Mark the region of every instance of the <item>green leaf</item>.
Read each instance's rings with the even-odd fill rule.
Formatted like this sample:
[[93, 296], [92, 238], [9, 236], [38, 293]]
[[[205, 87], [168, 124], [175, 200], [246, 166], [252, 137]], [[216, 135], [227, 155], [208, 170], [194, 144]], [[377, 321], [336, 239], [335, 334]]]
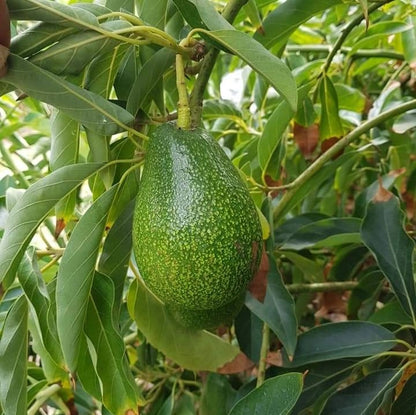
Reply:
[[303, 375], [299, 373], [287, 373], [267, 380], [258, 388], [252, 391], [234, 405], [229, 414], [230, 415], [258, 415], [271, 414], [286, 415], [290, 413], [301, 393], [303, 385]]
[[402, 372], [394, 369], [383, 369], [372, 373], [355, 383], [341, 390], [330, 397], [322, 413], [324, 415], [373, 415], [377, 413], [387, 392], [394, 388], [400, 379]]
[[137, 413], [138, 397], [138, 391], [133, 377], [127, 363], [125, 351], [124, 343], [113, 317], [114, 297], [114, 286], [110, 278], [102, 274], [96, 273], [94, 279], [91, 291], [91, 298], [88, 304], [88, 308], [84, 327], [85, 333], [94, 348], [96, 359], [96, 367], [97, 373], [101, 380], [103, 402], [106, 407], [111, 413], [123, 415], [131, 412], [133, 414]]
[[[263, 175], [267, 170], [268, 166], [272, 159], [272, 157], [277, 148], [282, 144], [282, 139], [287, 128], [294, 114], [293, 110], [290, 106], [287, 101], [280, 100], [280, 101], [268, 119], [265, 125], [261, 136], [258, 142], [257, 153], [259, 164], [263, 171]], [[279, 162], [275, 163], [279, 166]]]
[[103, 165], [99, 163], [85, 163], [64, 167], [39, 180], [28, 189], [18, 201], [10, 213], [8, 219], [2, 240], [0, 242], [0, 280], [5, 279], [9, 283], [13, 280], [16, 270], [25, 250], [37, 228], [46, 217], [50, 211], [59, 200], [75, 189], [86, 179], [100, 168]]
[[260, 319], [245, 306], [241, 309], [234, 322], [235, 331], [239, 346], [242, 352], [252, 361], [256, 363], [259, 362], [261, 349], [262, 332], [264, 324]]
[[269, 264], [270, 268], [267, 278], [267, 287], [266, 296], [262, 304], [247, 292], [245, 304], [255, 315], [268, 324], [283, 345], [290, 356], [294, 355], [297, 339], [297, 321], [295, 313], [295, 307], [293, 298], [287, 290], [284, 284], [273, 257], [269, 255]]
[[344, 84], [336, 83], [334, 85], [338, 99], [339, 108], [360, 113], [364, 111], [366, 100], [365, 95], [358, 89]]
[[330, 323], [315, 327], [304, 333], [299, 336], [297, 346], [293, 361], [288, 365], [295, 367], [305, 365], [310, 363], [352, 357], [360, 357], [378, 354], [391, 349], [396, 343], [394, 335], [388, 330], [375, 324], [367, 322], [353, 321], [349, 322]]
[[31, 248], [26, 251], [18, 270], [18, 275], [19, 281], [31, 305], [31, 317], [29, 321], [29, 326], [33, 340], [33, 347], [42, 360], [42, 366], [48, 382], [53, 383], [59, 382], [67, 387], [70, 387], [69, 378], [65, 368], [62, 351], [59, 342], [56, 324], [53, 314], [51, 312], [51, 303], [48, 291], [43, 280], [38, 267], [36, 254], [34, 248]]
[[121, 304], [123, 294], [124, 284], [127, 272], [132, 246], [132, 224], [134, 208], [134, 201], [132, 201], [115, 222], [108, 234], [105, 240], [104, 244], [98, 265], [98, 271], [112, 279], [114, 286], [115, 303], [114, 308], [115, 315], [117, 315]]
[[212, 3], [202, 0], [174, 0], [175, 4], [187, 22], [194, 28], [203, 28], [211, 31], [216, 30], [234, 30], [233, 26], [217, 12]]
[[409, 315], [405, 312], [399, 302], [395, 298], [394, 300], [386, 304], [381, 308], [377, 310], [368, 320], [372, 322], [378, 324], [387, 324], [408, 325], [412, 325], [412, 320]]
[[127, 100], [126, 109], [130, 112], [134, 114], [142, 107], [150, 93], [153, 89], [156, 83], [162, 79], [163, 75], [168, 68], [170, 68], [174, 61], [175, 57], [175, 53], [169, 49], [163, 48], [158, 51], [149, 59], [146, 62], [142, 67], [134, 83], [129, 88], [130, 92]]
[[239, 57], [251, 67], [255, 71], [264, 77], [283, 97], [289, 104], [294, 112], [297, 107], [297, 91], [295, 81], [288, 67], [277, 57], [271, 53], [247, 34], [236, 30], [216, 30], [212, 31], [203, 31], [208, 37], [218, 42], [228, 50]]
[[98, 26], [98, 20], [93, 14], [77, 6], [70, 6], [53, 1], [47, 0], [8, 0], [8, 6], [11, 18], [15, 20], [22, 20], [41, 21], [55, 24], [63, 26], [78, 27], [84, 28], [85, 25]]
[[229, 407], [236, 393], [228, 381], [227, 377], [213, 373], [209, 373], [203, 388], [202, 392], [199, 415], [227, 415], [228, 413]]
[[140, 17], [143, 21], [152, 26], [158, 28], [162, 30], [165, 28], [165, 24], [167, 9], [167, 0], [141, 0], [140, 7]]
[[411, 316], [413, 321], [416, 322], [416, 294], [415, 283], [413, 273], [413, 256], [415, 245], [413, 241], [405, 231], [403, 225], [404, 219], [404, 215], [400, 208], [398, 199], [386, 190], [381, 188], [377, 195], [368, 205], [366, 215], [363, 220], [361, 234], [363, 241], [373, 254], [380, 268], [390, 283], [397, 298], [405, 311]]
[[168, 357], [176, 362], [181, 366], [190, 370], [198, 371], [200, 370], [215, 371], [222, 366], [236, 357], [239, 351], [235, 346], [206, 331], [195, 331], [182, 326], [172, 317], [161, 302], [146, 288], [142, 282], [136, 279], [130, 286], [127, 302], [130, 314], [135, 321], [139, 329], [153, 346], [161, 351]]
[[233, 120], [238, 120], [242, 116], [241, 112], [233, 102], [225, 100], [209, 99], [204, 101], [203, 108], [203, 117], [206, 119], [210, 119], [227, 118]]
[[273, 46], [278, 50], [283, 47], [292, 33], [302, 24], [315, 15], [331, 7], [341, 4], [344, 0], [317, 0], [306, 2], [303, 0], [288, 0], [280, 5], [264, 19], [262, 29], [258, 30], [255, 35], [255, 39], [269, 49]]
[[[34, 64], [58, 75], [65, 74], [77, 75], [95, 58], [114, 50], [116, 46], [120, 44], [120, 40], [111, 38], [105, 34], [94, 31], [84, 31], [70, 34], [45, 50], [33, 56], [29, 61]], [[112, 20], [104, 23], [100, 25], [101, 29], [111, 32], [119, 32], [123, 29], [127, 29], [132, 26], [127, 22], [122, 20]]]
[[294, 250], [298, 251], [309, 248], [316, 247], [329, 247], [347, 243], [360, 242], [360, 232], [361, 220], [356, 218], [339, 218], [335, 217], [333, 218], [319, 220], [301, 227], [289, 237], [279, 249], [286, 250]]
[[343, 136], [343, 129], [339, 113], [338, 99], [336, 90], [331, 80], [328, 76], [323, 76], [319, 84], [319, 90], [321, 105], [321, 116], [319, 128], [320, 132], [320, 139], [323, 140], [334, 137], [339, 137]]
[[111, 135], [124, 130], [120, 123], [127, 125], [133, 121], [133, 116], [122, 108], [109, 102], [98, 95], [85, 90], [15, 55], [10, 55], [8, 61], [9, 67], [7, 75], [1, 79], [12, 84], [34, 98], [49, 104], [56, 108], [60, 109], [73, 119], [103, 135]]
[[0, 388], [0, 402], [4, 415], [26, 414], [27, 394], [27, 359], [28, 337], [28, 305], [25, 297], [21, 296], [16, 301], [11, 308], [8, 313], [4, 324], [0, 341], [0, 375], [1, 379]]
[[[51, 120], [51, 146], [49, 162], [52, 171], [65, 166], [74, 164], [78, 162], [79, 141], [80, 127], [78, 122], [69, 117], [61, 111], [54, 111]], [[74, 191], [58, 202], [55, 208], [55, 214], [58, 221], [62, 219], [64, 223], [71, 219], [75, 209], [76, 203], [76, 191]]]
[[60, 41], [62, 39], [71, 34], [75, 33], [77, 29], [73, 27], [66, 27], [54, 24], [40, 22], [40, 23], [35, 24], [12, 38], [10, 49], [12, 53], [25, 58], [35, 54], [48, 46]]
[[72, 233], [64, 254], [62, 257], [57, 277], [56, 295], [58, 332], [66, 363], [74, 373], [77, 367], [80, 350], [80, 344], [87, 312], [88, 302], [101, 240], [105, 229], [108, 212], [113, 201], [117, 187], [115, 186], [98, 198], [81, 218]]
[[406, 21], [410, 27], [407, 31], [402, 32], [401, 36], [402, 42], [403, 51], [405, 58], [409, 65], [413, 66], [416, 62], [416, 16], [409, 16]]

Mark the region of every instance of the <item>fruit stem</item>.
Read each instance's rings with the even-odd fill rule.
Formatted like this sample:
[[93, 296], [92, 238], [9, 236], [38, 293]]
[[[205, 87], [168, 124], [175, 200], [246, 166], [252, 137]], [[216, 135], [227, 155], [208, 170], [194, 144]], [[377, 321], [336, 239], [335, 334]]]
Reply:
[[188, 130], [191, 128], [191, 114], [190, 110], [188, 93], [186, 87], [186, 82], [184, 66], [183, 58], [181, 54], [176, 54], [176, 84], [179, 98], [177, 106], [178, 112], [177, 127], [181, 129]]
[[256, 388], [260, 387], [264, 383], [266, 371], [267, 354], [269, 350], [270, 338], [270, 330], [268, 325], [265, 322], [263, 325], [263, 331], [260, 355], [259, 366], [257, 378]]

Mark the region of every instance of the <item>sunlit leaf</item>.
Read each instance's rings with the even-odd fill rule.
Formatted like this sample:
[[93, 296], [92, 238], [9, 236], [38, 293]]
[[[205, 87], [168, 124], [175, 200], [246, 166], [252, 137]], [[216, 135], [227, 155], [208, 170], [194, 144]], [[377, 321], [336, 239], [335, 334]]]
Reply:
[[170, 315], [163, 304], [150, 293], [141, 281], [137, 280], [131, 284], [128, 296], [128, 302], [129, 312], [136, 322], [139, 329], [150, 343], [180, 365], [188, 369], [197, 371], [202, 370], [215, 371], [226, 363], [235, 358], [239, 351], [236, 347], [214, 335], [205, 331], [196, 331], [183, 327]]

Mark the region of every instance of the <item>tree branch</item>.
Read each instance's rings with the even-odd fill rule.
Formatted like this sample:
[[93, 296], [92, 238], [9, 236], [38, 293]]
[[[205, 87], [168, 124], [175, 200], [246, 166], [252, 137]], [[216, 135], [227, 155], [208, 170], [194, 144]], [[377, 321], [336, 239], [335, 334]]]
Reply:
[[[198, 77], [196, 79], [193, 90], [190, 97], [191, 117], [191, 123], [194, 128], [200, 125], [202, 111], [203, 97], [212, 71], [219, 53], [219, 49], [211, 48], [204, 57]], [[224, 9], [222, 15], [228, 22], [232, 23], [240, 10], [249, 0], [229, 0]]]
[[340, 140], [333, 146], [324, 153], [302, 173], [292, 182], [288, 186], [288, 190], [283, 196], [279, 203], [274, 210], [273, 215], [276, 221], [280, 218], [299, 188], [315, 175], [322, 167], [353, 141], [369, 130], [395, 116], [416, 108], [416, 99], [397, 106], [394, 108], [384, 112], [372, 119], [365, 122], [356, 128]]

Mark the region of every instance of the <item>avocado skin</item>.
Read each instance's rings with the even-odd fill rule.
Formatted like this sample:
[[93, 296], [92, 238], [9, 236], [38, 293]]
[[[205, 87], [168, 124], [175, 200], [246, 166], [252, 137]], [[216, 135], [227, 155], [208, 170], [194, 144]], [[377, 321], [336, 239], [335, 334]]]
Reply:
[[182, 309], [199, 310], [210, 310], [217, 309], [232, 302], [244, 291], [257, 269], [260, 261], [262, 248], [262, 233], [257, 211], [246, 186], [237, 171], [216, 141], [203, 129], [185, 130], [177, 129], [173, 123], [167, 123], [157, 128], [151, 136], [148, 145], [142, 177], [136, 201], [133, 229], [133, 242], [135, 257], [141, 276], [150, 290], [166, 304]]
[[175, 320], [185, 327], [197, 330], [202, 329], [214, 329], [220, 326], [230, 326], [234, 318], [239, 312], [244, 304], [245, 292], [231, 302], [216, 309], [199, 310], [195, 310], [187, 308], [182, 308], [169, 305], [167, 307], [169, 311], [173, 316]]

